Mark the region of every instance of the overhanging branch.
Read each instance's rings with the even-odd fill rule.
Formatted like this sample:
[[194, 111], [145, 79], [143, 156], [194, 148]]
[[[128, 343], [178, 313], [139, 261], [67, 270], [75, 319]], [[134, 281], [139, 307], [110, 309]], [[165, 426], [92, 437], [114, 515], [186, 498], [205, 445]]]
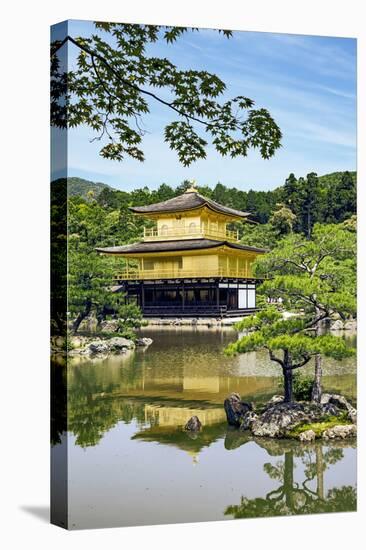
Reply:
[[284, 361], [281, 360], [281, 359], [274, 355], [273, 351], [270, 349], [268, 349], [270, 359], [275, 362], [276, 362], [282, 366], [280, 367], [284, 367]]
[[[68, 41], [70, 42], [93, 58], [99, 60], [114, 76], [122, 84], [140, 93], [148, 96], [171, 109], [182, 116], [206, 126], [207, 127], [211, 126], [215, 121], [213, 120], [209, 122], [198, 118], [192, 115], [190, 115], [174, 106], [173, 103], [164, 100], [152, 92], [143, 89], [122, 77], [116, 69], [110, 65], [110, 64], [103, 56], [82, 44], [72, 37], [68, 35], [51, 50], [51, 57], [55, 55], [60, 48]], [[235, 129], [239, 129], [238, 124]], [[110, 93], [108, 89], [108, 93]]]

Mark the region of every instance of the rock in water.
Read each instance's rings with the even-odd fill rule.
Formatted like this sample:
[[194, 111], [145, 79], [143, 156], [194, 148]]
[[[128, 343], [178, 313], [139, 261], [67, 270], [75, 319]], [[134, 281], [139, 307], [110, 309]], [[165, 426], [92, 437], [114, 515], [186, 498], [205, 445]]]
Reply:
[[268, 401], [267, 406], [274, 404], [282, 403], [284, 401], [284, 397], [281, 395], [275, 395]]
[[245, 413], [252, 410], [252, 405], [248, 403], [241, 401], [240, 395], [236, 393], [232, 393], [229, 397], [225, 399], [224, 404], [228, 424], [239, 428], [244, 418]]
[[101, 341], [93, 341], [91, 342], [90, 342], [86, 350], [88, 353], [93, 354], [105, 353], [109, 352], [110, 348], [109, 347], [105, 342]]
[[319, 407], [307, 407], [299, 403], [282, 403], [271, 405], [252, 423], [251, 430], [253, 435], [261, 437], [263, 436], [274, 437], [283, 437], [287, 431], [295, 427], [296, 425], [312, 421], [316, 416], [316, 412], [319, 416]]
[[300, 433], [299, 438], [300, 441], [303, 442], [312, 442], [315, 440], [316, 436], [315, 432], [312, 430], [310, 429]]
[[328, 429], [323, 432], [322, 437], [325, 439], [334, 439], [339, 438], [344, 439], [350, 437], [355, 437], [357, 434], [357, 427], [353, 424], [351, 425], [338, 425]]
[[192, 432], [196, 432], [201, 430], [202, 425], [198, 417], [196, 416], [192, 416], [185, 425], [184, 430]]
[[258, 419], [258, 415], [253, 411], [248, 411], [243, 415], [242, 420], [240, 425], [240, 429], [244, 431], [250, 429], [255, 421]]
[[123, 337], [113, 337], [107, 341], [111, 350], [117, 352], [122, 351], [122, 352], [127, 349], [132, 349], [136, 346], [135, 345], [133, 341]]
[[129, 350], [134, 349], [135, 345], [133, 341], [122, 337], [114, 337], [109, 339], [103, 340], [99, 340], [101, 339], [91, 341], [82, 353], [93, 355], [109, 353], [109, 352], [118, 353], [123, 353]]
[[152, 344], [153, 340], [151, 338], [145, 337], [141, 337], [143, 338], [137, 338], [135, 342], [136, 346], [139, 346], [146, 347]]

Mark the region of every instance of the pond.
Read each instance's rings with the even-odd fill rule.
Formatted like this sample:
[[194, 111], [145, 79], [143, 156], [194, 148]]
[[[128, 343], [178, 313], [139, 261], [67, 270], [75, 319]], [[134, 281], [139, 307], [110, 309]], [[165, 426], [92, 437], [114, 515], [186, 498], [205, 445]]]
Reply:
[[[262, 401], [279, 391], [279, 369], [269, 361], [265, 353], [255, 353], [229, 358], [223, 355], [222, 349], [238, 335], [231, 329], [178, 327], [159, 330], [146, 328], [141, 333], [152, 338], [154, 343], [148, 348], [122, 356], [88, 360], [73, 358], [67, 368], [59, 361], [53, 365], [60, 377], [68, 372], [68, 430], [66, 435], [57, 423], [53, 429], [54, 454], [61, 453], [62, 445], [68, 444], [69, 528], [75, 529], [229, 519], [237, 518], [355, 510], [356, 506], [356, 442], [338, 442], [310, 444], [255, 438], [227, 426], [223, 406], [224, 398], [233, 391], [240, 393], [245, 400]], [[324, 388], [342, 393], [349, 397], [356, 397], [356, 366], [353, 358], [340, 362], [326, 359], [324, 367]], [[181, 427], [196, 413], [203, 425], [203, 431], [196, 435], [185, 433]]]

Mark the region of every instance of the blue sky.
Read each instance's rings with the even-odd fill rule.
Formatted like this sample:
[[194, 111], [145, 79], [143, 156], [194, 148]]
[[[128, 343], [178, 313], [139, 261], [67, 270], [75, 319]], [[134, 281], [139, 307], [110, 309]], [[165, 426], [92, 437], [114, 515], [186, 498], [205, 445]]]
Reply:
[[[120, 163], [99, 157], [99, 142], [89, 143], [94, 135], [86, 127], [69, 130], [69, 175], [105, 182], [117, 188], [129, 190], [146, 185], [154, 189], [163, 182], [175, 186], [185, 179], [194, 179], [201, 185], [213, 186], [218, 182], [243, 189], [271, 189], [281, 184], [291, 171], [300, 176], [315, 170], [319, 175], [335, 171], [356, 169], [356, 40], [349, 38], [334, 38], [314, 36], [248, 32], [235, 32], [231, 40], [212, 30], [202, 30], [198, 32], [188, 32], [171, 46], [161, 42], [152, 46], [149, 53], [167, 57], [180, 67], [208, 70], [220, 76], [228, 86], [223, 101], [240, 94], [255, 99], [256, 106], [268, 108], [283, 132], [283, 146], [271, 160], [263, 160], [257, 152], [251, 152], [246, 158], [234, 159], [222, 157], [209, 145], [206, 159], [198, 161], [186, 169], [179, 163], [176, 155], [163, 140], [164, 126], [175, 118], [171, 110], [150, 100], [151, 113], [144, 118], [144, 125], [148, 133], [144, 137], [143, 147], [146, 159], [144, 163], [128, 159]], [[90, 22], [72, 21], [68, 32], [73, 36], [89, 34], [93, 28]]]

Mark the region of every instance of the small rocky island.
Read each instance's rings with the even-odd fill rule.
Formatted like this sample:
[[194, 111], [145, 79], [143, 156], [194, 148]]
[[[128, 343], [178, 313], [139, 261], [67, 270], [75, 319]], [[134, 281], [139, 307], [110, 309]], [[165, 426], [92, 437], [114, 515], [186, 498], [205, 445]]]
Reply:
[[67, 340], [62, 337], [58, 337], [51, 339], [51, 347], [52, 353], [61, 353], [71, 355], [75, 355], [91, 357], [96, 356], [114, 354], [124, 354], [133, 350], [137, 347], [145, 348], [151, 345], [153, 341], [151, 338], [143, 337], [131, 339], [120, 336], [107, 337], [102, 335], [92, 335], [88, 336], [70, 336]]
[[283, 438], [296, 438], [303, 442], [310, 442], [318, 438], [329, 439], [355, 437], [357, 432], [357, 411], [343, 395], [324, 393], [319, 403], [305, 401], [297, 402], [284, 402], [283, 396], [274, 396], [262, 407], [257, 410], [252, 404], [242, 401], [240, 395], [233, 392], [224, 402], [224, 406], [228, 424], [244, 431], [248, 430], [253, 436], [260, 437]]

